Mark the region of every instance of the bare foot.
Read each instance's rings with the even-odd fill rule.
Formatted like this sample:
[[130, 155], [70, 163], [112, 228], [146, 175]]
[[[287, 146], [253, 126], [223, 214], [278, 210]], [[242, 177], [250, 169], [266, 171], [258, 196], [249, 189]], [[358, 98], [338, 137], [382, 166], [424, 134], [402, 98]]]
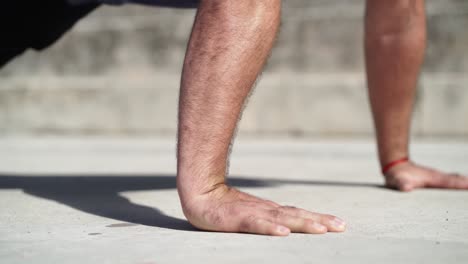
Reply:
[[418, 188], [431, 188], [454, 189], [463, 189], [468, 190], [468, 177], [453, 173], [445, 173], [434, 169], [421, 166], [411, 162], [407, 162], [395, 166], [388, 171], [385, 176], [386, 182], [386, 186], [390, 188], [406, 192], [408, 192]]
[[286, 236], [293, 232], [301, 233], [320, 234], [328, 232], [341, 232], [345, 230], [345, 222], [335, 216], [310, 212], [302, 209], [288, 206], [281, 206], [273, 202], [256, 197], [224, 185], [220, 185], [210, 192], [197, 197], [191, 198], [190, 202], [182, 202], [184, 213], [191, 224], [203, 230], [227, 232], [239, 232], [278, 236]]

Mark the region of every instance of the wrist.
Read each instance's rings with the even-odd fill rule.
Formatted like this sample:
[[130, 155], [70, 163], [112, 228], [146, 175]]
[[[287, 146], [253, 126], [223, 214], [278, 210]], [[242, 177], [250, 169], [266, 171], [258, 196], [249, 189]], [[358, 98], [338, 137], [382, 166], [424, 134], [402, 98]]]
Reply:
[[205, 212], [210, 210], [210, 201], [220, 200], [225, 193], [229, 191], [229, 187], [223, 182], [222, 183], [206, 185], [202, 188], [192, 188], [197, 185], [186, 179], [182, 177], [177, 176], [177, 188], [182, 210], [185, 216], [191, 223], [195, 225], [199, 216]]
[[224, 176], [210, 176], [204, 177], [194, 176], [194, 174], [183, 174], [179, 173], [177, 176], [177, 190], [182, 203], [187, 203], [205, 195], [211, 193], [215, 190], [220, 188], [226, 186]]
[[403, 139], [398, 136], [393, 135], [384, 135], [386, 136], [380, 135], [382, 136], [377, 137], [378, 153], [381, 169], [382, 169], [388, 164], [392, 162], [402, 158], [409, 157], [408, 141]]
[[409, 156], [409, 152], [405, 149], [397, 149], [395, 147], [391, 148], [379, 148], [379, 157], [380, 165], [381, 169], [382, 169], [389, 164], [397, 160], [410, 157]]
[[393, 160], [388, 162], [381, 165], [382, 169], [381, 170], [383, 175], [387, 174], [391, 169], [399, 165], [410, 162], [410, 160], [408, 156], [404, 156], [404, 157]]

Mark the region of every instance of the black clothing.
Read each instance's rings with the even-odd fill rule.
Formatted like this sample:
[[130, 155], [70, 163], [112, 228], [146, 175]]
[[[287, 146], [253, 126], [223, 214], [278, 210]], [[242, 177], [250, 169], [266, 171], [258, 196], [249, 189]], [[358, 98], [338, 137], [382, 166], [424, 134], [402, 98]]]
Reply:
[[56, 41], [76, 23], [80, 19], [88, 14], [100, 5], [99, 3], [89, 3], [77, 5], [73, 5], [64, 0], [12, 0], [1, 4], [0, 13], [0, 68], [13, 58], [22, 53], [29, 48], [41, 50], [47, 47]]

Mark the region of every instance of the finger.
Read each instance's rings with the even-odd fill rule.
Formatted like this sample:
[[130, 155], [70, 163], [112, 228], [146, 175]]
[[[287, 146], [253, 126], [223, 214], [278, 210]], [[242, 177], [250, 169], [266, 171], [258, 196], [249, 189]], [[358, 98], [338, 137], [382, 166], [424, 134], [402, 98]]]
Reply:
[[261, 206], [264, 209], [271, 210], [269, 209], [274, 209], [280, 207], [280, 205], [272, 201], [268, 200], [266, 200], [258, 198], [257, 202], [257, 206]]
[[468, 189], [468, 177], [457, 174], [436, 173], [432, 175], [432, 176], [428, 181], [425, 187], [436, 188], [459, 189]]
[[265, 203], [270, 206], [274, 208], [277, 208], [282, 206], [277, 203], [269, 200], [264, 200]]
[[270, 205], [272, 204], [266, 203], [262, 200], [257, 200], [255, 201], [242, 201], [243, 204], [247, 207], [259, 209], [268, 210], [274, 209], [277, 207]]
[[275, 209], [268, 212], [269, 217], [268, 220], [275, 223], [288, 227], [292, 232], [301, 233], [322, 234], [327, 232], [327, 227], [318, 222], [313, 220], [300, 217], [294, 216], [284, 213], [281, 210]]
[[244, 202], [255, 202], [259, 205], [266, 209], [277, 208], [275, 207], [280, 207], [280, 205], [270, 200], [267, 200], [260, 198], [244, 193], [240, 193], [239, 196]]
[[323, 225], [326, 226], [328, 231], [333, 232], [343, 232], [346, 228], [346, 222], [338, 217], [332, 215], [316, 213], [308, 211], [303, 209], [290, 206], [283, 206], [278, 208], [287, 214], [294, 216], [312, 220], [318, 222]]
[[286, 236], [290, 234], [290, 229], [286, 227], [264, 219], [251, 216], [244, 219], [241, 223], [239, 227], [240, 232], [256, 234], [275, 236]]

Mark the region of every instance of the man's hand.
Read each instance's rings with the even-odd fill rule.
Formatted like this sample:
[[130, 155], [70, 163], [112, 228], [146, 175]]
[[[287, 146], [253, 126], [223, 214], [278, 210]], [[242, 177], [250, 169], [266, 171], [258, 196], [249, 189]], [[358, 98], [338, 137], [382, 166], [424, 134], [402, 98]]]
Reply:
[[278, 236], [287, 236], [290, 232], [317, 234], [322, 234], [328, 232], [341, 232], [345, 230], [345, 222], [334, 216], [310, 212], [305, 210], [289, 206], [281, 206], [271, 201], [261, 199], [222, 184], [207, 193], [194, 197], [188, 202], [183, 202], [184, 213], [191, 224], [203, 230], [229, 232], [239, 232]]
[[433, 188], [456, 189], [463, 189], [468, 190], [468, 177], [454, 173], [447, 173], [415, 164], [411, 162], [407, 162], [398, 165], [390, 169], [385, 176], [387, 187], [407, 192], [419, 188]]
[[332, 216], [318, 214], [290, 207], [283, 207], [270, 201], [263, 200], [224, 185], [230, 146], [235, 133], [235, 128], [246, 99], [265, 63], [273, 45], [280, 22], [281, 0], [238, 0], [232, 1], [202, 0], [198, 9], [184, 63], [181, 85], [179, 105], [178, 146], [178, 165], [177, 184], [182, 206], [187, 219], [195, 226], [204, 230], [228, 232], [243, 232], [259, 234], [284, 236], [292, 232], [315, 233], [325, 233], [329, 231], [344, 231], [344, 222]]
[[182, 206], [187, 219], [195, 226], [204, 230], [228, 232], [243, 232], [259, 234], [285, 236], [291, 232], [314, 233], [325, 233], [329, 231], [342, 231], [346, 228], [344, 222], [333, 216], [314, 213], [292, 207], [282, 206], [270, 201], [264, 200], [236, 190], [225, 185], [225, 177], [228, 173], [229, 148], [246, 99], [267, 59], [273, 45], [280, 22], [281, 0], [238, 0], [232, 1], [202, 0], [198, 9], [185, 59], [180, 91], [178, 137], [178, 163], [177, 184]]

